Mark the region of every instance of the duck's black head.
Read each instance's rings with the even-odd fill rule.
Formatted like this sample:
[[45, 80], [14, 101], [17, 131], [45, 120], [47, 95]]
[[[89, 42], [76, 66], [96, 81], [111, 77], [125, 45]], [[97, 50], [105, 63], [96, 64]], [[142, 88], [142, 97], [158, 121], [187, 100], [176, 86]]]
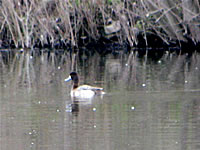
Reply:
[[70, 75], [72, 80], [74, 81], [78, 81], [78, 76], [77, 72], [71, 72]]
[[68, 78], [65, 79], [66, 83], [67, 82], [71, 80], [73, 81], [73, 88], [77, 88], [79, 83], [79, 80], [77, 72], [71, 72]]

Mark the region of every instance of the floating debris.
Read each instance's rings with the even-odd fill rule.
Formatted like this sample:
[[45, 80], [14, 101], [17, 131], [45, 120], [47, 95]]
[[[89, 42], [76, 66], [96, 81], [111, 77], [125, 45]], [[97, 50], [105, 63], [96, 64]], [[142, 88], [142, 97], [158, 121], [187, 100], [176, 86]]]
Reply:
[[21, 53], [25, 51], [24, 50], [22, 47], [20, 50]]
[[135, 110], [135, 107], [133, 106], [132, 105], [131, 110]]
[[96, 110], [95, 106], [93, 109], [94, 113]]
[[104, 29], [106, 34], [110, 34], [115, 33], [121, 30], [121, 27], [119, 19], [118, 21], [113, 21], [111, 18], [109, 21], [109, 25], [104, 26]]

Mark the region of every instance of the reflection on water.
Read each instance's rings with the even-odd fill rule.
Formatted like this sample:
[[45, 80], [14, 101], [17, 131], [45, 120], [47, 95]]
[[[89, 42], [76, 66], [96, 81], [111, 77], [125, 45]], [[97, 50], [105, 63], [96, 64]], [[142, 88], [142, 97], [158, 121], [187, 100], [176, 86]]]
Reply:
[[[99, 150], [146, 149], [150, 150], [161, 149], [185, 150], [190, 149], [194, 150], [200, 149], [200, 100], [200, 54], [186, 55], [164, 54], [161, 59], [157, 60], [138, 58], [136, 54], [132, 53], [128, 54], [112, 54], [104, 56], [97, 54], [89, 56], [85, 55], [77, 56], [62, 52], [58, 53], [41, 51], [43, 52], [0, 52], [0, 126], [1, 130], [0, 135], [0, 146], [1, 150], [19, 149], [44, 149], [95, 150]], [[76, 70], [80, 75], [81, 83], [94, 85], [104, 87], [107, 94], [103, 97], [97, 96], [89, 102], [82, 102], [70, 100], [70, 91], [71, 85], [64, 82], [64, 80], [72, 70]]]

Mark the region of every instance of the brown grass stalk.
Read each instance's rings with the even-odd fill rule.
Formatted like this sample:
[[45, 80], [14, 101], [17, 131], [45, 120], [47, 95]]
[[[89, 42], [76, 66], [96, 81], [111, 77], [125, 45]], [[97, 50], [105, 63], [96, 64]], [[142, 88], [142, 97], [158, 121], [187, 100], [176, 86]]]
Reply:
[[[168, 43], [175, 41], [187, 41], [186, 37], [191, 39], [197, 44], [200, 40], [199, 17], [200, 6], [198, 0], [191, 1], [181, 0], [145, 0], [140, 1], [132, 0], [121, 1], [93, 0], [81, 0], [77, 1], [65, 0], [40, 0], [42, 1], [34, 0], [2, 0], [2, 4], [0, 6], [0, 36], [4, 43], [13, 43], [17, 47], [31, 47], [35, 45], [49, 45], [53, 47], [55, 44], [63, 42], [65, 45], [69, 44], [73, 47], [79, 45], [81, 39], [86, 39], [89, 41], [98, 41], [102, 36], [107, 38], [115, 36], [118, 38], [118, 42], [121, 43], [128, 41], [129, 45], [132, 46], [137, 45], [138, 41], [137, 37], [140, 33], [146, 41], [146, 46], [148, 46], [147, 34], [154, 34], [160, 37], [164, 42]], [[105, 27], [110, 24], [108, 20], [111, 20], [111, 26], [113, 22], [120, 22], [120, 30], [108, 36], [105, 32]]]

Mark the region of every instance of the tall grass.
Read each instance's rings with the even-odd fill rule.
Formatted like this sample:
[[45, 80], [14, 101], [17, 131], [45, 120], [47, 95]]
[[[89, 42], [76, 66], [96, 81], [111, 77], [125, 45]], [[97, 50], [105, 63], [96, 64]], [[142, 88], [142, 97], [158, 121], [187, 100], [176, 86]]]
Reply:
[[[87, 44], [93, 41], [97, 41], [101, 38], [110, 38], [107, 36], [116, 36], [119, 43], [127, 42], [131, 46], [137, 45], [138, 41], [138, 35], [142, 35], [145, 40], [145, 46], [149, 46], [148, 35], [155, 35], [161, 38], [165, 43], [169, 44], [174, 42], [178, 42], [192, 40], [195, 44], [200, 42], [200, 30], [199, 26], [200, 18], [200, 5], [198, 0], [189, 1], [187, 0], [147, 0], [143, 1], [131, 0], [53, 0], [2, 0], [0, 3], [0, 37], [2, 45], [12, 45], [15, 47], [29, 47], [38, 46], [42, 47], [46, 46], [55, 47], [56, 45], [73, 46], [71, 47], [78, 46], [82, 43]], [[108, 26], [112, 29], [112, 25], [116, 22], [118, 22], [118, 30], [111, 33], [106, 33], [105, 31]], [[113, 28], [117, 28], [114, 25]]]

